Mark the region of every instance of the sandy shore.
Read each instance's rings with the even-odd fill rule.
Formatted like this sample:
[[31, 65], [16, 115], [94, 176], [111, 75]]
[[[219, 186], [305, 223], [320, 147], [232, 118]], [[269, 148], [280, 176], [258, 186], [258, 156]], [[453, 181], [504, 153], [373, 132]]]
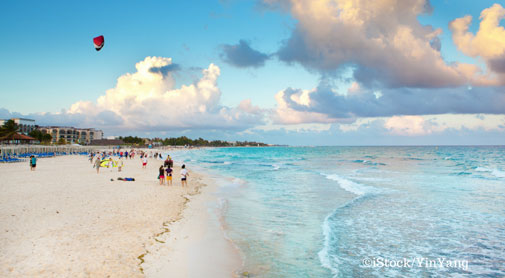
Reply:
[[161, 235], [156, 238], [157, 243], [147, 248], [147, 253], [145, 257], [144, 272], [148, 278], [185, 277], [199, 277], [214, 278], [241, 277], [237, 273], [242, 267], [241, 255], [237, 247], [229, 240], [225, 236], [220, 218], [222, 209], [218, 200], [214, 193], [218, 190], [218, 186], [206, 175], [204, 180], [208, 185], [202, 189], [202, 194], [189, 196], [190, 201], [182, 214], [181, 220], [169, 224], [166, 229], [170, 232]]
[[[218, 227], [212, 227], [206, 205], [210, 199], [207, 194], [198, 194], [204, 186], [205, 177], [190, 170], [189, 188], [181, 188], [178, 177], [179, 167], [175, 168], [174, 186], [160, 186], [156, 178], [161, 161], [150, 160], [147, 169], [141, 169], [140, 159], [126, 160], [123, 172], [102, 168], [98, 175], [85, 156], [66, 156], [38, 160], [36, 171], [30, 173], [28, 163], [0, 164], [0, 247], [0, 277], [144, 277], [145, 259], [150, 253], [159, 255], [151, 256], [148, 269], [153, 276], [160, 271], [167, 277], [197, 277], [184, 270], [190, 264], [177, 264], [178, 270], [166, 267], [166, 263], [185, 256], [185, 249], [175, 243], [179, 238], [191, 238], [195, 240], [187, 244], [196, 244], [199, 238], [206, 240], [204, 235], [218, 235], [210, 232]], [[223, 267], [224, 274], [218, 277], [230, 276], [235, 263], [228, 261]], [[188, 201], [202, 195], [195, 204], [182, 216]], [[116, 181], [117, 177], [135, 177], [135, 182]], [[199, 231], [209, 231], [194, 237], [196, 226]], [[230, 242], [221, 240], [225, 247]]]

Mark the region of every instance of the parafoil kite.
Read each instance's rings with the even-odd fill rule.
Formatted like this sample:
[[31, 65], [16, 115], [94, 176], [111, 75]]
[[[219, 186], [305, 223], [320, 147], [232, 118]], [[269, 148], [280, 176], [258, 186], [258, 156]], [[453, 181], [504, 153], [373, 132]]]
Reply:
[[102, 34], [101, 36], [95, 37], [93, 40], [95, 48], [97, 51], [101, 50], [104, 45], [104, 37]]

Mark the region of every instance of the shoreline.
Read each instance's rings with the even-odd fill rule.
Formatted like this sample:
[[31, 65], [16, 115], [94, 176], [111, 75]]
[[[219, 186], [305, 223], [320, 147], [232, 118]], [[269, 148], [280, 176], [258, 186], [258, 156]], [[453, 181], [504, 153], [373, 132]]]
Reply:
[[145, 261], [143, 265], [145, 275], [149, 278], [178, 277], [203, 277], [214, 278], [241, 277], [238, 273], [243, 265], [241, 254], [238, 249], [229, 238], [227, 238], [222, 226], [219, 203], [216, 194], [220, 186], [207, 174], [198, 169], [199, 179], [205, 180], [206, 186], [202, 187], [200, 192], [187, 196], [186, 206], [181, 213], [181, 218], [163, 227], [169, 231], [162, 234], [156, 239], [157, 244], [151, 245], [144, 257]]
[[[148, 169], [142, 169], [139, 158], [124, 160], [123, 172], [118, 173], [116, 168], [111, 169], [101, 168], [98, 176], [86, 156], [69, 155], [65, 156], [38, 159], [36, 171], [31, 172], [27, 163], [0, 164], [0, 189], [3, 193], [0, 197], [0, 243], [2, 247], [0, 253], [1, 277], [35, 276], [40, 277], [145, 277], [144, 270], [145, 265], [152, 266], [152, 255], [144, 255], [156, 246], [163, 244], [169, 250], [171, 246], [163, 243], [162, 237], [173, 237], [177, 236], [175, 225], [184, 227], [188, 221], [195, 223], [197, 218], [209, 220], [209, 211], [203, 208], [212, 200], [212, 188], [216, 189], [218, 185], [212, 183], [209, 177], [192, 170], [188, 188], [181, 188], [178, 176], [180, 167], [174, 167], [174, 180], [172, 186], [160, 185], [156, 178], [157, 168], [162, 164], [161, 160], [149, 159]], [[115, 179], [119, 176], [135, 178], [135, 182], [122, 182]], [[215, 229], [209, 226], [206, 231]]]

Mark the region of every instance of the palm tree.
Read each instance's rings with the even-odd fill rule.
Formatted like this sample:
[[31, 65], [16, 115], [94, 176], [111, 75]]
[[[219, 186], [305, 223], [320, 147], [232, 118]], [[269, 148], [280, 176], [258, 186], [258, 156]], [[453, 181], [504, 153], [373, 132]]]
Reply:
[[0, 126], [0, 140], [12, 139], [17, 133], [19, 129], [19, 126], [13, 121], [15, 120], [10, 119], [5, 122], [1, 128]]

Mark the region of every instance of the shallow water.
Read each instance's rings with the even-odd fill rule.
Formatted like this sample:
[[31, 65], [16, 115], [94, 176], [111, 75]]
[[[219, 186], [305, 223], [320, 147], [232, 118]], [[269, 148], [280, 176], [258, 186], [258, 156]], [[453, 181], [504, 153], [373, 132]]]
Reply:
[[[217, 148], [174, 153], [176, 159], [187, 163], [189, 167], [197, 166], [223, 177], [219, 194], [227, 234], [241, 250], [245, 257], [244, 271], [250, 272], [253, 277], [431, 277], [501, 277], [505, 275], [505, 147], [271, 147], [267, 148]], [[405, 260], [413, 262], [405, 267], [379, 265], [385, 259], [396, 262]]]

